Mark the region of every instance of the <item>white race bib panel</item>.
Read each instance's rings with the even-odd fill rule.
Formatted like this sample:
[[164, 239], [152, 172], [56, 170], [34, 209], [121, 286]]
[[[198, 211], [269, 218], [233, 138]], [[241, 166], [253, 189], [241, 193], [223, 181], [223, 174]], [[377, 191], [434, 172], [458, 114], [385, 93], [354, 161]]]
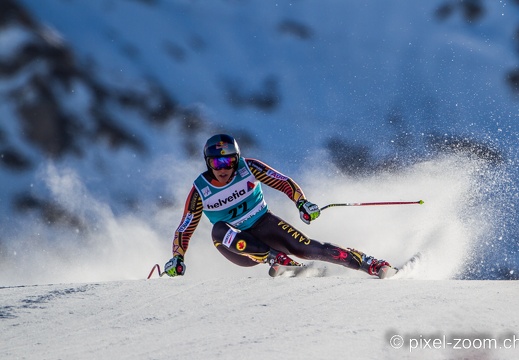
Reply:
[[224, 221], [241, 230], [251, 227], [268, 209], [266, 202], [264, 200], [260, 182], [254, 177], [243, 158], [240, 158], [237, 171], [232, 182], [222, 187], [216, 187], [211, 184], [201, 175], [195, 180], [194, 185], [198, 191], [202, 198], [204, 213], [213, 224], [219, 221]]

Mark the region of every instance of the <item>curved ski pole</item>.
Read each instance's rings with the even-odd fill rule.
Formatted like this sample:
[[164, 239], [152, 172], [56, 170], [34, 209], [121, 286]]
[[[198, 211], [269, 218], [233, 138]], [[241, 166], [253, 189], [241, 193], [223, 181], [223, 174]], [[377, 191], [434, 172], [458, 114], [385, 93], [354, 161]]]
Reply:
[[320, 208], [321, 211], [330, 207], [341, 206], [366, 206], [387, 205], [400, 205], [419, 204], [423, 204], [424, 202], [423, 200], [420, 200], [416, 201], [394, 202], [379, 202], [357, 203], [343, 203], [331, 204], [324, 206]]
[[153, 274], [155, 270], [156, 268], [160, 277], [161, 277], [167, 273], [165, 272], [161, 272], [160, 266], [159, 264], [155, 264], [151, 270], [147, 278], [149, 280]]

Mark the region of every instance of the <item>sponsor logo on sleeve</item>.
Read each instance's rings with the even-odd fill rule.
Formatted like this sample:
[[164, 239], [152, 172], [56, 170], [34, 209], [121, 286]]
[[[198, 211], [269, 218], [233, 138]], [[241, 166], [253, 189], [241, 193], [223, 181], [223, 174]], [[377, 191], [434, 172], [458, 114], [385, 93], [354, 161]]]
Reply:
[[260, 172], [263, 172], [265, 170], [263, 166], [260, 165], [255, 162], [251, 162], [253, 163], [250, 163], [250, 167], [251, 166]]
[[282, 180], [284, 181], [288, 179], [287, 177], [276, 172], [272, 170], [268, 170], [266, 174], [267, 174], [267, 176], [280, 180]]
[[183, 222], [179, 227], [177, 230], [177, 232], [184, 232], [190, 224], [193, 218], [193, 214], [192, 213], [188, 213], [185, 218]]
[[188, 209], [191, 211], [195, 211], [197, 203], [200, 197], [200, 195], [197, 190], [193, 194], [193, 195], [189, 204], [189, 205]]

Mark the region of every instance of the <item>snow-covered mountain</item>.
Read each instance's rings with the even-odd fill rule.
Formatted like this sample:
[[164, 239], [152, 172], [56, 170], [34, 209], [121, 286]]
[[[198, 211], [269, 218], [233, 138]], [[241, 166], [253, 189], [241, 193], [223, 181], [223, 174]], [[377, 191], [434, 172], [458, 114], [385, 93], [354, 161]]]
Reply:
[[[509, 1], [465, 1], [443, 0], [423, 2], [290, 1], [116, 1], [4, 0], [1, 5], [0, 54], [0, 138], [1, 284], [112, 280], [142, 277], [152, 263], [168, 260], [171, 238], [191, 181], [204, 167], [200, 160], [201, 147], [209, 135], [224, 131], [237, 136], [245, 156], [260, 158], [301, 183], [309, 198], [319, 204], [351, 201], [426, 200], [421, 208], [329, 209], [308, 230], [310, 236], [355, 247], [400, 263], [419, 250], [430, 259], [420, 275], [424, 278], [516, 278], [519, 260], [517, 254], [518, 158], [518, 101], [517, 3]], [[190, 268], [203, 268], [208, 261], [223, 272], [237, 270], [220, 259], [208, 241], [208, 223], [201, 224], [188, 254]], [[298, 215], [280, 194], [268, 193], [273, 209], [296, 223]]]

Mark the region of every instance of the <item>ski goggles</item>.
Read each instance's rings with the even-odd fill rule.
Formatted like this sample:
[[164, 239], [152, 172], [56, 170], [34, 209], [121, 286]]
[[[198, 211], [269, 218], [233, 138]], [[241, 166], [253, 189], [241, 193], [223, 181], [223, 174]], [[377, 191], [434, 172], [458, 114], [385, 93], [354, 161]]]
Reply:
[[208, 166], [212, 169], [217, 170], [227, 169], [226, 170], [232, 169], [236, 166], [237, 162], [237, 157], [235, 156], [227, 156], [225, 157], [220, 157], [208, 158], [207, 161]]

